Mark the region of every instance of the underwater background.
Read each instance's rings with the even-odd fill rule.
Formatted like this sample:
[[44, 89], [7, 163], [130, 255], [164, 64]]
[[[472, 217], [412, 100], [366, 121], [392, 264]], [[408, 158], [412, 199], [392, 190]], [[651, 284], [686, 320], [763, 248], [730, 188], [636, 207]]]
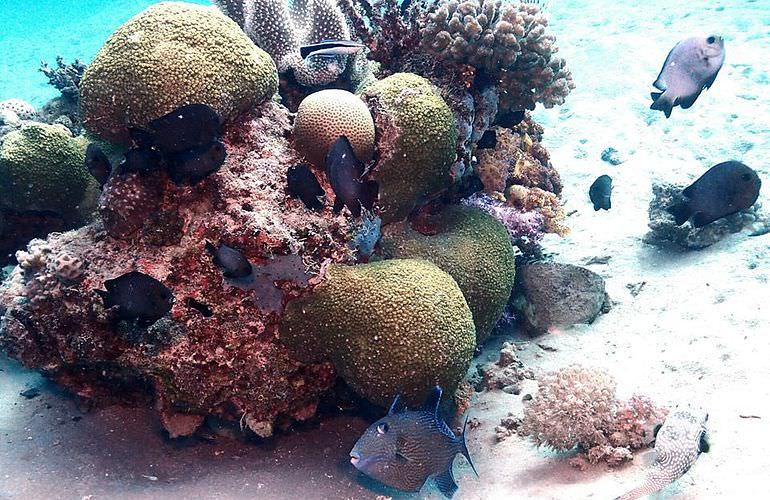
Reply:
[[[640, 393], [665, 408], [689, 401], [707, 409], [711, 448], [684, 477], [651, 498], [711, 499], [759, 497], [765, 489], [770, 441], [765, 425], [770, 416], [770, 312], [767, 301], [770, 272], [770, 199], [770, 0], [672, 1], [547, 1], [548, 26], [576, 84], [562, 105], [547, 109], [538, 104], [531, 117], [544, 128], [542, 142], [563, 184], [560, 200], [569, 234], [545, 234], [541, 260], [580, 266], [601, 277], [608, 298], [598, 319], [530, 337], [517, 322], [499, 325], [468, 371], [482, 373], [469, 404], [468, 446], [479, 478], [464, 459], [455, 460], [456, 499], [523, 498], [551, 499], [614, 498], [633, 487], [653, 460], [652, 450], [634, 451], [634, 460], [620, 467], [571, 461], [572, 455], [536, 447], [520, 434], [520, 420], [542, 374], [574, 365], [602, 368], [614, 379], [620, 400]], [[418, 493], [402, 493], [365, 477], [350, 465], [348, 452], [378, 413], [374, 410], [335, 413], [259, 443], [242, 440], [238, 426], [223, 424], [208, 436], [169, 440], [152, 407], [90, 406], [2, 354], [0, 368], [0, 498], [324, 498], [444, 498], [431, 481]], [[59, 94], [38, 70], [41, 59], [53, 64], [57, 55], [89, 63], [108, 37], [124, 22], [157, 1], [40, 1], [4, 0], [0, 6], [0, 101], [20, 98], [38, 107]], [[765, 185], [747, 219], [734, 218], [714, 231], [693, 234], [650, 232], [656, 211], [652, 185], [689, 185], [711, 166], [727, 160], [739, 160], [755, 170]], [[651, 86], [673, 44], [686, 37], [713, 33], [723, 35], [727, 57], [713, 87], [703, 92], [691, 109], [675, 108], [670, 119], [649, 108]], [[595, 211], [587, 194], [592, 182], [600, 175], [612, 176], [612, 209]], [[32, 388], [39, 393], [31, 397], [19, 395]], [[606, 384], [606, 380], [589, 378], [588, 384]]]

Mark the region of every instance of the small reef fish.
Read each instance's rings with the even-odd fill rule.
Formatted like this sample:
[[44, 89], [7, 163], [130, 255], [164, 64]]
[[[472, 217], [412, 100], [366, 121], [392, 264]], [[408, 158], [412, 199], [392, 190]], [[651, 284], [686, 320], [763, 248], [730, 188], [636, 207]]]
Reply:
[[685, 109], [690, 108], [694, 103], [704, 88], [711, 88], [725, 59], [724, 40], [721, 36], [712, 35], [707, 37], [694, 37], [683, 40], [678, 43], [671, 49], [653, 86], [662, 92], [651, 92], [653, 102], [649, 109], [664, 111], [666, 118], [670, 117], [673, 107], [678, 105]]
[[363, 163], [357, 159], [349, 141], [345, 136], [340, 136], [330, 148], [326, 158], [326, 166], [328, 178], [335, 195], [335, 200], [333, 209], [335, 213], [341, 212], [343, 206], [347, 206], [353, 216], [358, 218], [361, 214], [361, 206], [371, 211], [378, 194], [378, 185], [376, 181], [360, 181], [365, 169]]
[[493, 130], [486, 130], [477, 143], [477, 149], [495, 149], [497, 142], [496, 132]]
[[322, 209], [324, 205], [320, 198], [325, 194], [316, 177], [308, 165], [304, 164], [290, 166], [287, 172], [287, 187], [289, 195], [299, 199], [304, 203], [307, 208], [314, 210], [318, 210]]
[[648, 472], [646, 482], [614, 500], [632, 500], [654, 493], [683, 476], [693, 465], [702, 452], [709, 452], [709, 445], [706, 426], [708, 414], [701, 410], [686, 408], [676, 408], [667, 418], [656, 434], [655, 447], [656, 457]]
[[86, 167], [90, 173], [97, 181], [101, 187], [104, 187], [112, 171], [111, 163], [102, 150], [95, 144], [92, 143], [87, 146], [85, 163]]
[[212, 255], [214, 263], [221, 268], [225, 277], [234, 279], [247, 277], [252, 274], [252, 265], [244, 255], [239, 251], [222, 243], [217, 247], [210, 242], [206, 242], [205, 249]]
[[178, 153], [210, 144], [221, 136], [221, 121], [219, 115], [210, 107], [204, 104], [190, 104], [181, 107], [149, 123], [148, 128], [152, 140], [152, 144], [165, 154]]
[[398, 395], [394, 400], [386, 416], [373, 423], [357, 441], [350, 453], [351, 463], [361, 472], [389, 486], [405, 491], [419, 491], [429, 476], [433, 476], [439, 489], [447, 498], [451, 498], [458, 488], [453, 476], [452, 467], [455, 456], [462, 453], [476, 473], [465, 442], [465, 427], [460, 437], [456, 437], [439, 415], [439, 405], [443, 390], [436, 385], [428, 396], [422, 409], [412, 411], [400, 407]]
[[311, 56], [325, 56], [330, 57], [354, 54], [362, 50], [365, 46], [361, 43], [349, 40], [323, 40], [317, 43], [305, 45], [300, 47], [300, 55], [303, 60]]
[[175, 153], [170, 153], [166, 155], [166, 169], [171, 179], [177, 184], [187, 181], [191, 184], [195, 184], [212, 173], [217, 171], [225, 161], [227, 155], [225, 145], [219, 141], [213, 141], [202, 146]]
[[102, 298], [105, 308], [117, 307], [118, 318], [129, 321], [136, 321], [139, 326], [146, 327], [151, 325], [170, 311], [174, 301], [174, 297], [170, 289], [154, 278], [146, 274], [137, 271], [133, 271], [103, 282], [106, 290], [94, 290]]
[[713, 166], [692, 184], [683, 190], [682, 195], [687, 199], [666, 209], [674, 216], [677, 225], [681, 225], [691, 219], [694, 227], [699, 228], [717, 220], [749, 208], [757, 201], [761, 186], [761, 180], [755, 171], [749, 167], [737, 161], [727, 161]]
[[125, 153], [124, 158], [117, 167], [117, 172], [121, 174], [126, 174], [135, 173], [146, 174], [158, 171], [161, 167], [163, 159], [160, 153], [155, 148], [144, 146], [140, 146], [131, 149]]
[[611, 202], [612, 180], [610, 176], [606, 175], [601, 175], [593, 182], [589, 189], [589, 196], [595, 211], [602, 209], [607, 210], [611, 209]]
[[526, 114], [524, 110], [517, 111], [510, 111], [498, 116], [495, 122], [498, 125], [505, 128], [510, 128], [514, 127], [520, 123], [524, 120]]

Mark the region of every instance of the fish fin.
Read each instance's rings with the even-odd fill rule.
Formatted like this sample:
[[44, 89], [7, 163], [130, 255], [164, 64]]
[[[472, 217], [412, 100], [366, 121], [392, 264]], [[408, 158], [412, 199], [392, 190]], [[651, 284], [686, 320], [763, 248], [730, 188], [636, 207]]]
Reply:
[[388, 415], [390, 415], [404, 411], [405, 407], [401, 404], [401, 400], [400, 395], [396, 395], [388, 411]]
[[704, 83], [704, 88], [708, 89], [709, 88], [712, 86], [718, 74], [718, 71]]
[[661, 93], [652, 92], [650, 95], [653, 100], [653, 102], [650, 107], [650, 109], [663, 111], [666, 117], [669, 118], [671, 114], [674, 103], [670, 101], [666, 96], [665, 98], [665, 92]]
[[434, 477], [436, 484], [439, 490], [444, 496], [448, 498], [452, 498], [458, 488], [452, 473], [452, 463], [447, 470], [439, 474]]
[[426, 397], [425, 401], [422, 407], [424, 411], [431, 413], [435, 416], [437, 420], [440, 420], [439, 415], [439, 408], [440, 402], [443, 392], [440, 386], [437, 385], [432, 388], [430, 392]]
[[372, 210], [375, 202], [378, 196], [379, 186], [376, 181], [368, 181], [364, 183], [363, 190], [363, 199], [360, 200], [362, 206], [368, 210]]
[[459, 440], [460, 446], [460, 451], [466, 459], [477, 477], [480, 477], [471, 458], [469, 451], [467, 447], [466, 436], [466, 431], [469, 419], [469, 416], [466, 416], [462, 432]]
[[353, 205], [348, 205], [349, 210], [352, 216], [356, 218], [360, 217], [362, 208], [359, 200], [353, 200], [355, 201], [351, 204]]
[[691, 185], [687, 187], [682, 190], [682, 194], [686, 197], [691, 198], [693, 194], [694, 190], [694, 184]]
[[677, 102], [683, 109], [689, 109], [695, 102], [699, 96], [701, 92], [699, 90], [698, 92], [690, 96], [678, 99]]
[[601, 207], [600, 208], [599, 204], [594, 202], [593, 205], [595, 211], [599, 211]]
[[702, 432], [700, 436], [699, 443], [699, 451], [703, 453], [708, 453], [710, 450], [710, 445], [706, 432]]
[[689, 205], [689, 202], [685, 201], [686, 202], [677, 203], [667, 208], [667, 210], [670, 214], [674, 216], [675, 222], [677, 226], [680, 226], [686, 222], [692, 215]]
[[699, 228], [704, 226], [716, 220], [712, 218], [703, 212], [698, 212], [694, 214], [692, 221], [694, 227]]
[[658, 77], [653, 84], [653, 86], [657, 89], [661, 91], [665, 91], [667, 89], [667, 85], [665, 83], [662, 78], [662, 74], [658, 76]]
[[343, 200], [338, 196], [335, 199], [333, 207], [333, 212], [335, 213], [339, 213], [345, 205]]

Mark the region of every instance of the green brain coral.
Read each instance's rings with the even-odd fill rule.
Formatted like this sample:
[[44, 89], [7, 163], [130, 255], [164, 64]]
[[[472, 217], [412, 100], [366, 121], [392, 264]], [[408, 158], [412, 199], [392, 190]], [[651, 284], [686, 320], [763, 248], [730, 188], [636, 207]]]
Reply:
[[214, 8], [178, 2], [164, 2], [150, 7], [125, 23], [107, 40], [85, 72], [80, 86], [83, 120], [86, 128], [107, 141], [125, 144], [129, 142], [128, 126], [139, 127], [185, 104], [202, 103], [211, 106], [224, 118], [230, 118], [272, 96], [277, 90], [277, 71], [271, 57], [252, 43], [237, 24]]
[[10, 133], [5, 137], [0, 150], [0, 204], [11, 209], [21, 211], [51, 211], [66, 216], [73, 216], [84, 196], [91, 180], [91, 176], [85, 167], [85, 145], [73, 137], [67, 128], [61, 125], [51, 125], [34, 123]]
[[439, 214], [428, 221], [432, 235], [425, 235], [408, 227], [407, 223], [391, 224], [384, 228], [380, 245], [383, 256], [390, 258], [421, 258], [431, 261], [453, 277], [463, 292], [474, 318], [478, 345], [482, 344], [488, 337], [503, 312], [512, 290], [515, 274], [515, 254], [506, 228], [498, 221], [486, 213], [474, 208], [454, 205], [447, 207]]
[[467, 371], [475, 346], [475, 331], [472, 316], [460, 289], [450, 276], [429, 261], [410, 259], [397, 259], [353, 266], [331, 265], [325, 280], [312, 294], [288, 303], [281, 329], [281, 338], [300, 359], [310, 362], [330, 358], [344, 380], [359, 393], [374, 403], [385, 406], [399, 393], [410, 404], [420, 403], [431, 387], [437, 384], [452, 391]]
[[419, 202], [449, 186], [451, 182], [449, 171], [454, 160], [457, 134], [452, 112], [435, 87], [423, 77], [409, 73], [397, 73], [366, 87], [363, 96], [375, 115], [380, 158], [374, 169], [374, 177], [379, 183], [379, 204], [383, 221], [388, 222], [405, 218]]

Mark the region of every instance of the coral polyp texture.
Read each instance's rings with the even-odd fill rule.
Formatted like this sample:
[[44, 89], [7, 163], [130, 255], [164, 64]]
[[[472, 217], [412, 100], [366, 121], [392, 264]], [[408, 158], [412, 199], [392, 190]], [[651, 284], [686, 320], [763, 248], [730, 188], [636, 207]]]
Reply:
[[234, 22], [213, 8], [178, 2], [163, 2], [147, 9], [125, 23], [106, 42], [87, 69], [80, 83], [82, 117], [85, 128], [109, 142], [129, 144], [128, 127], [144, 127], [151, 121], [185, 104], [198, 103], [210, 105], [222, 118], [231, 118], [272, 96], [277, 91], [277, 75], [275, 65], [268, 55], [249, 40]]
[[452, 277], [430, 262], [412, 259], [395, 259], [354, 266], [331, 265], [324, 282], [315, 289], [313, 294], [289, 303], [281, 329], [281, 338], [302, 359], [313, 361], [331, 360], [338, 369], [342, 377], [354, 390], [374, 403], [386, 406], [399, 394], [408, 404], [417, 405], [437, 383], [451, 392], [466, 373], [476, 344], [473, 318], [461, 291]]
[[347, 137], [358, 159], [365, 163], [371, 160], [374, 152], [375, 132], [374, 122], [367, 106], [358, 96], [344, 90], [328, 89], [311, 94], [300, 103], [295, 121], [294, 132], [295, 147], [317, 166], [324, 167], [325, 156], [333, 143], [341, 136]]
[[481, 345], [488, 337], [501, 316], [510, 296], [514, 281], [515, 269], [515, 255], [510, 239], [503, 225], [492, 217], [478, 209], [464, 206], [449, 206], [438, 215], [421, 220], [416, 230], [407, 223], [390, 224], [384, 228], [381, 243], [382, 255], [392, 258], [423, 258], [434, 263], [453, 277], [460, 287], [473, 314], [476, 327], [477, 344]]
[[367, 87], [363, 96], [373, 113], [378, 134], [377, 147], [379, 157], [371, 174], [379, 184], [379, 205], [383, 221], [387, 222], [405, 218], [415, 207], [451, 184], [450, 169], [454, 160], [457, 134], [452, 112], [436, 88], [426, 79], [415, 74], [401, 73], [390, 76]]
[[522, 434], [529, 435], [539, 445], [546, 445], [558, 451], [569, 451], [577, 446], [582, 455], [571, 462], [580, 467], [586, 460], [591, 463], [605, 461], [613, 466], [631, 459], [633, 451], [649, 445], [654, 439], [654, 428], [665, 420], [666, 411], [656, 406], [647, 398], [636, 396], [627, 401], [617, 400], [615, 379], [602, 370], [575, 365], [546, 374], [538, 379], [539, 387], [534, 400], [526, 409], [521, 429]]

